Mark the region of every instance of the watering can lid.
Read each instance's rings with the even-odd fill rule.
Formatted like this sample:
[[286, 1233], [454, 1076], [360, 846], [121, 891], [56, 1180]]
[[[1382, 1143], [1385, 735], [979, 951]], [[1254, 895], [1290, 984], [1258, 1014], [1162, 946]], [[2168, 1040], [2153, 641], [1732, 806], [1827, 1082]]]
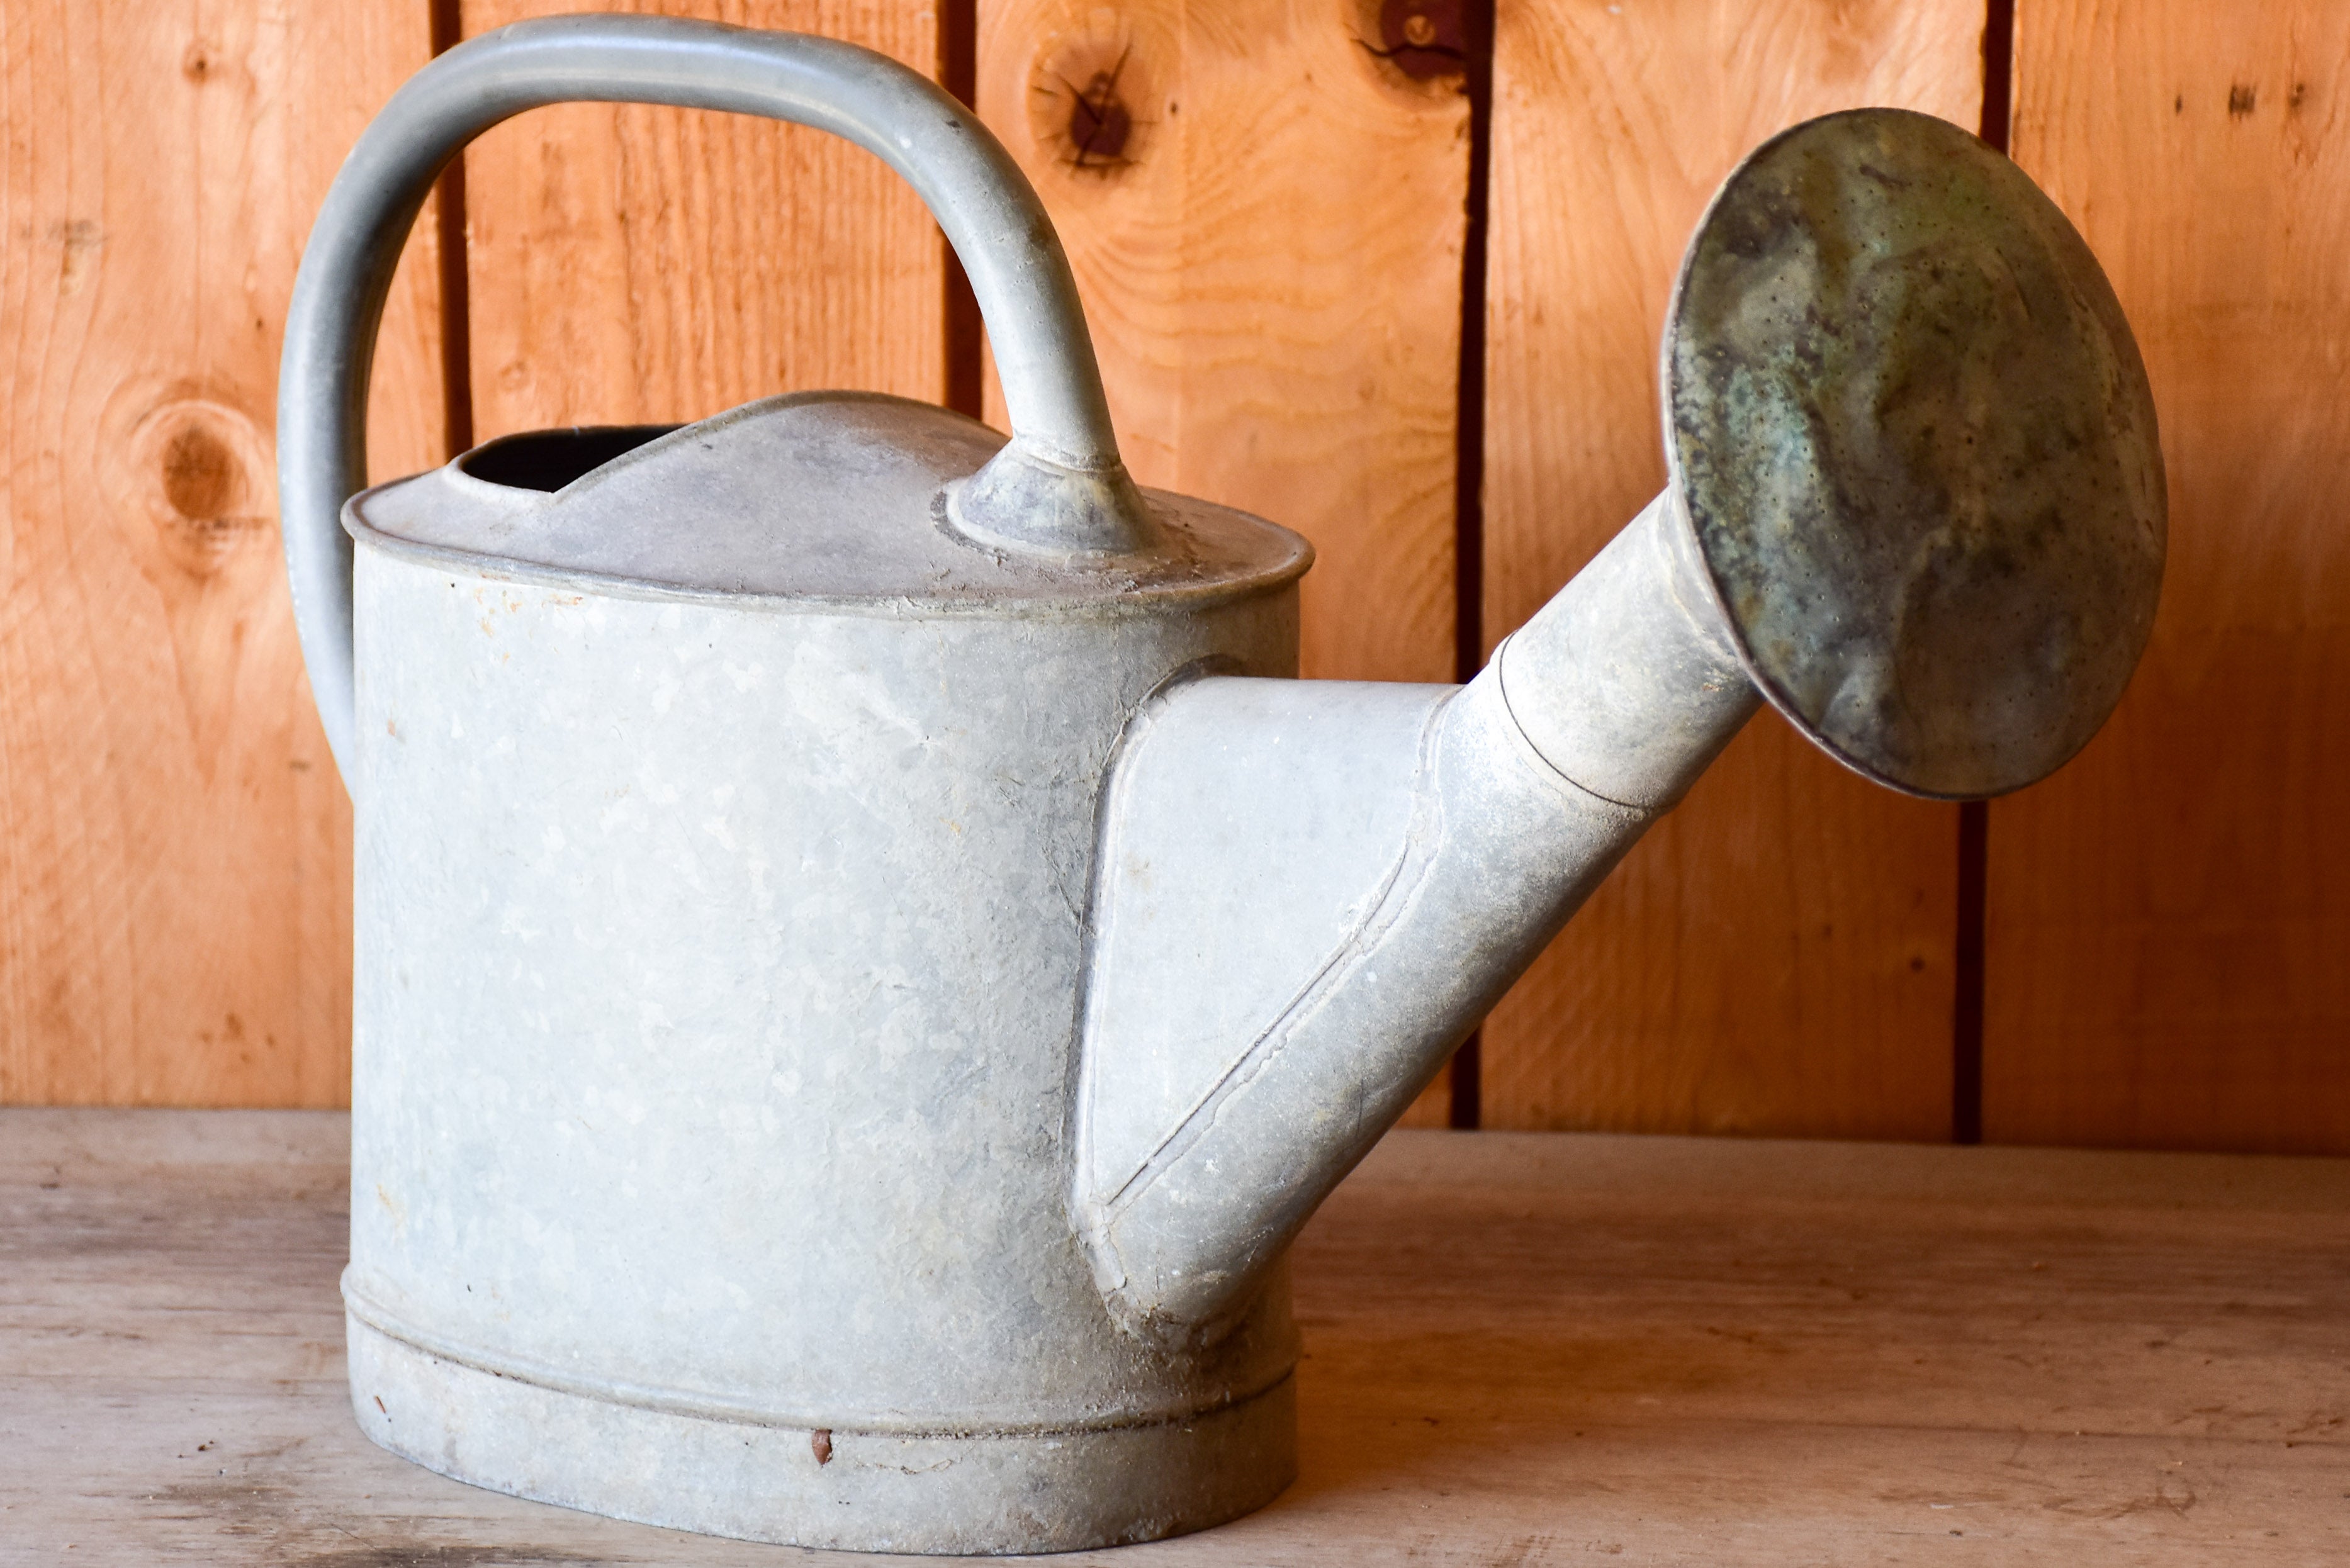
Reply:
[[1663, 344], [1664, 419], [1674, 485], [1748, 670], [1774, 706], [1849, 766], [1901, 790], [1941, 798], [1994, 795], [2044, 777], [2085, 743], [2117, 701], [2150, 633], [2163, 569], [2167, 512], [2164, 472], [2147, 378], [2123, 312], [2092, 253], [2061, 212], [2004, 156], [1949, 122], [1905, 110], [1865, 109], [1822, 117], [1766, 141], [1728, 177], [1687, 249]]
[[462, 557], [468, 570], [655, 594], [959, 609], [1100, 607], [1256, 592], [1292, 581], [1311, 565], [1312, 549], [1300, 535], [1244, 513], [1161, 492], [1144, 492], [1156, 537], [1136, 553], [1040, 555], [993, 547], [962, 535], [948, 519], [945, 493], [992, 458], [1006, 438], [974, 421], [930, 405], [876, 394], [819, 391], [764, 400], [683, 428], [627, 427], [533, 432], [485, 443], [442, 469], [360, 493], [347, 504], [343, 521], [354, 536], [400, 552]]

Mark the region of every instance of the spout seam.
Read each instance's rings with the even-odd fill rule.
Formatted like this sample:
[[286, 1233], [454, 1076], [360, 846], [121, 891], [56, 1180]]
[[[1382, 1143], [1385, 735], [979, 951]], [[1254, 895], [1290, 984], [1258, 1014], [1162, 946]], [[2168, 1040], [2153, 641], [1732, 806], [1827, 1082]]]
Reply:
[[1516, 634], [1513, 633], [1496, 649], [1492, 663], [1503, 711], [1508, 716], [1511, 732], [1516, 741], [1544, 770], [1578, 793], [1618, 809], [1647, 817], [1659, 815], [1670, 809], [1679, 798], [1651, 805], [1610, 796], [1582, 783], [1549, 757], [1527, 732], [1516, 712], [1510, 695], [1506, 656]]
[[[1435, 742], [1452, 698], [1433, 709], [1423, 725], [1414, 775], [1414, 807], [1404, 846], [1363, 915], [1262, 1031], [1110, 1195], [1089, 1205], [1087, 1243], [1118, 1255], [1112, 1231], [1126, 1212], [1208, 1132], [1221, 1108], [1268, 1064], [1316, 999], [1327, 994], [1352, 961], [1359, 961], [1376, 942], [1376, 934], [1400, 919], [1422, 878], [1416, 875], [1406, 880], [1407, 870], [1423, 870], [1435, 859], [1428, 842], [1441, 834], [1441, 805], [1438, 791], [1430, 787]], [[1126, 1272], [1119, 1259], [1118, 1275]]]
[[1070, 1164], [1066, 1186], [1071, 1222], [1087, 1259], [1097, 1287], [1106, 1300], [1115, 1300], [1128, 1284], [1122, 1258], [1098, 1239], [1103, 1222], [1094, 1191], [1096, 1103], [1100, 1093], [1101, 1073], [1093, 1046], [1097, 1002], [1093, 955], [1100, 950], [1116, 920], [1115, 909], [1106, 909], [1102, 883], [1113, 863], [1123, 802], [1132, 789], [1133, 762], [1156, 727], [1169, 694], [1194, 680], [1216, 671], [1222, 658], [1211, 656], [1185, 665], [1159, 682], [1136, 707], [1112, 748], [1112, 760], [1096, 803], [1093, 863], [1081, 935], [1088, 960], [1079, 971], [1075, 1043], [1069, 1057], [1066, 1137]]
[[[1208, 1134], [1222, 1109], [1274, 1059], [1319, 1000], [1328, 995], [1377, 945], [1384, 933], [1408, 916], [1429, 867], [1439, 859], [1443, 834], [1443, 794], [1435, 778], [1437, 748], [1448, 717], [1472, 682], [1433, 709], [1422, 727], [1413, 782], [1414, 805], [1403, 848], [1364, 914], [1245, 1049], [1115, 1189], [1083, 1205], [1080, 1231], [1105, 1279], [1115, 1276], [1121, 1287], [1130, 1279], [1112, 1233], [1121, 1219]], [[1496, 654], [1495, 683], [1513, 743], [1541, 776], [1643, 826], [1663, 810], [1615, 800], [1580, 784], [1544, 756], [1509, 710]]]

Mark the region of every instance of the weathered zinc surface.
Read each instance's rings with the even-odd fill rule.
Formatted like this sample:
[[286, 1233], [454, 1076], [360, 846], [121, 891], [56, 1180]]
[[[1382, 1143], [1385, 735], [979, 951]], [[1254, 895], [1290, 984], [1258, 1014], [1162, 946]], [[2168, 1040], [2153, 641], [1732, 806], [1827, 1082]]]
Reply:
[[2101, 268], [2068, 221], [2007, 158], [1947, 122], [1918, 113], [1870, 109], [1826, 117], [1765, 143], [1723, 185], [1685, 257], [1664, 352], [1669, 450], [1706, 556], [1763, 691], [1838, 757], [1870, 776], [1923, 794], [1972, 797], [2003, 792], [2053, 772], [2086, 742], [2118, 700], [2151, 630], [2164, 563], [2167, 499], [2151, 392], [2134, 340]]
[[[1191, 667], [1293, 673], [1303, 541], [1255, 518], [1136, 491], [1119, 461], [1067, 265], [1034, 196], [994, 140], [933, 86], [879, 57], [833, 43], [650, 18], [577, 18], [509, 28], [453, 51], [404, 91], [356, 151], [321, 219], [290, 322], [281, 421], [286, 541], [315, 685], [357, 802], [354, 1217], [347, 1288], [354, 1411], [386, 1447], [478, 1484], [632, 1518], [774, 1541], [926, 1552], [1044, 1550], [1150, 1537], [1211, 1524], [1266, 1501], [1294, 1471], [1293, 1334], [1277, 1274], [1204, 1336], [1168, 1345], [1132, 1334], [1102, 1301], [1070, 1218], [1063, 1145], [1098, 791], [1126, 720], [1170, 676]], [[335, 522], [359, 462], [368, 334], [402, 234], [441, 161], [498, 118], [577, 95], [771, 113], [848, 134], [909, 176], [961, 250], [993, 331], [1015, 431], [1011, 441], [942, 410], [853, 394], [776, 399], [691, 428], [525, 436], [350, 503], [353, 574]]]
[[[638, 551], [629, 584], [360, 534], [353, 1264], [347, 1280], [356, 1408], [379, 1440], [439, 1469], [545, 1500], [732, 1534], [891, 1551], [1009, 1550], [1131, 1539], [1210, 1523], [1269, 1499], [1290, 1475], [1292, 1329], [1276, 1280], [1212, 1344], [1160, 1347], [1122, 1331], [1103, 1304], [1069, 1221], [1060, 1154], [1097, 790], [1127, 717], [1170, 672], [1209, 658], [1269, 675], [1292, 668], [1298, 543], [1258, 524], [1245, 543], [1170, 505], [1167, 533], [1224, 545], [1226, 578], [1209, 590], [1085, 592], [941, 539], [929, 504], [949, 477], [920, 458], [996, 441], [947, 412], [856, 399], [780, 400], [655, 442], [539, 507], [524, 530]], [[737, 560], [745, 581], [795, 553], [834, 591], [796, 601], [654, 578], [703, 518], [733, 515], [771, 545]], [[935, 549], [1028, 587], [974, 603], [933, 576]], [[743, 483], [735, 510], [711, 506], [693, 475], [712, 462]], [[444, 538], [468, 515], [442, 481], [434, 517]], [[397, 487], [355, 504], [360, 528], [407, 498]]]
[[[1495, 997], [1754, 711], [1753, 625], [1677, 490], [1659, 499], [1464, 689], [1295, 682], [1302, 539], [1258, 518], [1133, 487], [1118, 457], [1068, 269], [1033, 195], [983, 129], [920, 78], [843, 46], [654, 18], [576, 18], [485, 35], [421, 76], [352, 156], [304, 267], [282, 379], [286, 542], [316, 684], [358, 807], [351, 1265], [345, 1278], [354, 1412], [377, 1442], [461, 1480], [623, 1517], [767, 1541], [932, 1553], [1052, 1551], [1157, 1537], [1227, 1521], [1277, 1494], [1295, 1467], [1288, 1243]], [[440, 160], [504, 114], [575, 95], [767, 112], [849, 134], [908, 173], [962, 250], [997, 345], [1014, 436], [918, 404], [851, 393], [777, 397], [684, 429], [541, 432], [352, 498], [369, 330], [406, 223]], [[1970, 751], [1999, 752], [2003, 711], [1957, 672], [1918, 699]], [[1966, 312], [1896, 332], [1886, 357], [1930, 363], [1971, 343]], [[1821, 220], [1856, 244], [1901, 220], [1900, 203]], [[2114, 546], [2096, 528], [2077, 548], [2018, 561], [2027, 576]], [[1853, 441], [1878, 411], [1832, 398], [1819, 417]], [[2095, 597], [2095, 576], [2050, 578], [2048, 595]]]

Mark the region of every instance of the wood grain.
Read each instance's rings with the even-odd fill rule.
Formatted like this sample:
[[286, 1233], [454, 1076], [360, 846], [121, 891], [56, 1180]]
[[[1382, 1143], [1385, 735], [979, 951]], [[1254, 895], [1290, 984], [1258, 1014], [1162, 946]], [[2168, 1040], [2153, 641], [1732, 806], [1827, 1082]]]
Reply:
[[[567, 423], [686, 421], [775, 393], [837, 387], [879, 390], [937, 402], [946, 389], [945, 244], [912, 191], [876, 159], [836, 137], [752, 118], [635, 106], [577, 105], [541, 110], [492, 130], [466, 153], [472, 388], [476, 439]], [[681, 0], [678, 3], [614, 3], [601, 9], [690, 16], [749, 26], [811, 32], [868, 46], [934, 77], [940, 65], [937, 5], [899, 0]], [[468, 36], [526, 16], [578, 10], [573, 0], [465, 0], [462, 17]]]
[[[348, 806], [311, 709], [280, 566], [271, 431], [281, 325], [304, 237], [344, 152], [380, 103], [429, 57], [426, 9], [406, 0], [290, 7], [238, 0], [149, 4], [23, 0], [0, 10], [0, 117], [8, 139], [0, 202], [0, 1101], [334, 1106], [348, 1096]], [[439, 327], [429, 221], [396, 282], [377, 363], [370, 447], [382, 476], [440, 462]]]
[[[1745, 151], [1784, 126], [1840, 108], [1880, 103], [1921, 109], [1972, 128], [1980, 116], [1981, 5], [1974, 1], [1675, 0], [1629, 6], [1579, 0], [1530, 0], [1501, 7], [1497, 41], [1487, 340], [1483, 628], [1489, 645], [1521, 623], [1663, 486], [1655, 369], [1663, 315], [1681, 248], [1711, 191]], [[1485, 1125], [1937, 1138], [1950, 1136], [1956, 809], [1906, 801], [1847, 775], [1766, 711], [1669, 819], [1653, 832], [1488, 1021], [1482, 1039]]]
[[[1508, 1564], [1608, 1559], [1631, 1563], [2317, 1564], [2349, 1552], [2350, 1376], [2341, 1355], [2350, 1163], [2326, 1161], [1596, 1137], [1419, 1133], [1391, 1137], [1336, 1194], [1298, 1245], [1302, 1476], [1270, 1509], [1227, 1526], [1155, 1546], [1070, 1556], [1071, 1564]], [[376, 1449], [358, 1431], [341, 1377], [346, 1120], [328, 1114], [0, 1113], [0, 1559], [145, 1564], [679, 1563], [862, 1563], [631, 1526], [458, 1485]]]
[[[1378, 11], [1338, 0], [1145, 0], [1109, 10], [1081, 0], [982, 0], [979, 41], [979, 109], [1035, 181], [1073, 259], [1128, 463], [1142, 482], [1253, 511], [1307, 535], [1318, 554], [1304, 588], [1303, 670], [1309, 677], [1435, 681], [1451, 680], [1454, 618], [1452, 514], [1467, 114], [1455, 77], [1417, 82], [1375, 55]], [[1083, 151], [1071, 133], [1091, 90], [1130, 127], [1117, 151]]]
[[[1301, 672], [1311, 678], [1440, 681], [1454, 678], [1454, 485], [1468, 115], [1457, 76], [1416, 79], [1380, 57], [1379, 6], [1348, 0], [1146, 0], [1108, 9], [1084, 0], [980, 0], [978, 108], [1035, 182], [1074, 264], [1127, 462], [1141, 482], [1248, 510], [1305, 533], [1318, 554], [1302, 589]], [[1448, 1104], [1440, 1080], [1407, 1119], [1441, 1126]], [[987, 417], [1001, 426], [1003, 403], [990, 372]]]
[[2171, 494], [2170, 554], [2163, 602], [2147, 659], [2109, 728], [2061, 775], [1991, 810], [1985, 1061], [1986, 1135], [1998, 1139], [2280, 1150], [2350, 1151], [2350, 535], [2340, 499], [2350, 483], [2350, 405], [2343, 396], [2350, 286], [2350, 11], [2309, 0], [2219, 9], [2167, 0], [2128, 6], [2037, 0], [2017, 12], [2016, 158], [2080, 225], [2106, 268], [2139, 336], [2161, 418]]

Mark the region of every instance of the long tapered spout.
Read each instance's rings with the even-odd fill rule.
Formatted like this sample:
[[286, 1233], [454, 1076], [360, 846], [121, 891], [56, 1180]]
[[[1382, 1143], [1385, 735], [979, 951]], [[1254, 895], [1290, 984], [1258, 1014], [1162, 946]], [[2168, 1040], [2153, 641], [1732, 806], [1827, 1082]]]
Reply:
[[2004, 793], [2046, 775], [2089, 740], [2117, 701], [2150, 632], [2166, 551], [2165, 483], [2150, 389], [2121, 308], [2079, 234], [2012, 163], [1953, 125], [1901, 110], [1853, 110], [1801, 125], [1757, 149], [1723, 184], [1685, 254], [1664, 340], [1660, 379], [1671, 486], [1461, 689], [1197, 679], [1157, 696], [1131, 727], [1104, 797], [1073, 1135], [1073, 1214], [1110, 1308], [1138, 1332], [1205, 1335], [1248, 1297], [1300, 1226], [1648, 826], [1679, 797], [1762, 700], [1856, 772], [1913, 794], [1964, 798]]
[[1161, 1331], [1208, 1328], [1256, 1282], [1321, 1200], [1422, 1089], [1452, 1049], [1654, 821], [1675, 803], [1759, 705], [1669, 497], [1659, 497], [1463, 689], [1203, 678], [1156, 697], [1132, 731], [1107, 791], [1076, 1129], [1077, 1218], [1107, 1297], [1128, 1323]]

